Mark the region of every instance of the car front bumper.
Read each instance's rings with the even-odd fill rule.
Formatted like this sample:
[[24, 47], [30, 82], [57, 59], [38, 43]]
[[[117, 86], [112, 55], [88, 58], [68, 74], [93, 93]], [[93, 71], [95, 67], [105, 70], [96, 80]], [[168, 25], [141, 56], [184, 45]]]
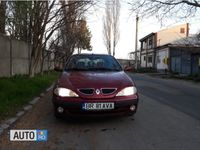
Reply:
[[[57, 96], [53, 96], [53, 102], [56, 112], [58, 107], [62, 107], [64, 110], [63, 114], [65, 114], [69, 116], [86, 116], [107, 115], [119, 115], [128, 114], [132, 114], [136, 113], [138, 104], [138, 95], [134, 95], [136, 96], [122, 97], [117, 97], [110, 99], [96, 99], [90, 100], [92, 99], [84, 100], [81, 98], [62, 98]], [[82, 109], [82, 104], [85, 103], [100, 103], [102, 102], [113, 102], [114, 104], [114, 109], [108, 110], [86, 110]], [[135, 106], [135, 110], [130, 110], [130, 107], [134, 105]]]

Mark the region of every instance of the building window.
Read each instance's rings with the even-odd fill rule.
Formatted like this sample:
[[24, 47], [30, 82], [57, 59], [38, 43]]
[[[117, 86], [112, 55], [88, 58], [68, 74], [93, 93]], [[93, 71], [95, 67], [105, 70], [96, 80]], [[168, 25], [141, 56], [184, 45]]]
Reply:
[[149, 39], [149, 43], [147, 44], [149, 44], [149, 48], [152, 48], [153, 47], [152, 43], [153, 45], [153, 40], [151, 39]]
[[185, 33], [185, 28], [180, 28], [180, 33]]
[[152, 63], [152, 56], [149, 56], [148, 59], [148, 63]]
[[142, 48], [143, 50], [147, 49], [147, 42], [145, 40], [142, 44]]
[[144, 50], [143, 46], [143, 42], [141, 42], [141, 51]]
[[146, 56], [145, 57], [144, 55], [143, 60], [146, 61]]

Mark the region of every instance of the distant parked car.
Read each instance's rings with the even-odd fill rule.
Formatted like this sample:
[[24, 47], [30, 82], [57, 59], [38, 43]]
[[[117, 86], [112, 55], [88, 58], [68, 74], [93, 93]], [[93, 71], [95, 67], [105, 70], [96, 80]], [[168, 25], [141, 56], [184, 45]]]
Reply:
[[132, 65], [128, 65], [130, 66], [126, 66], [125, 65], [124, 70], [130, 72], [134, 72], [135, 70], [134, 66]]
[[125, 114], [132, 115], [136, 113], [138, 104], [138, 95], [137, 90], [135, 85], [131, 79], [123, 70], [115, 58], [109, 55], [85, 54], [71, 56], [64, 69], [60, 77], [53, 90], [53, 102], [55, 110], [55, 116], [59, 118], [65, 115], [71, 116], [72, 115], [79, 115], [77, 116], [86, 115], [116, 115]]

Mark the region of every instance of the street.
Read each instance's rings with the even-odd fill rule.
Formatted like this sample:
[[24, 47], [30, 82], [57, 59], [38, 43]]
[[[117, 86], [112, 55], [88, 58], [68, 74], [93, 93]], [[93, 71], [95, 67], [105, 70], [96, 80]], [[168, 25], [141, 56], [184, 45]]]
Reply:
[[138, 111], [134, 117], [127, 117], [127, 116], [107, 118], [98, 117], [94, 118], [75, 118], [59, 120], [56, 119], [53, 114], [53, 106], [51, 100], [52, 91], [48, 92], [33, 108], [16, 122], [10, 129], [48, 129], [48, 142], [9, 142], [9, 130], [6, 130], [0, 138], [0, 150], [46, 150], [44, 149], [53, 150], [130, 150], [199, 150], [200, 144], [200, 86], [197, 84], [179, 80], [163, 79], [151, 77], [143, 74], [132, 74], [130, 75], [136, 83], [139, 93], [140, 99]]
[[150, 98], [174, 108], [175, 109], [185, 113], [199, 120], [200, 120], [200, 84], [191, 83], [186, 81], [176, 80], [165, 80], [158, 78], [153, 78], [145, 75], [139, 74], [141, 75], [135, 75], [131, 77], [135, 80], [138, 89], [141, 94], [146, 96]]

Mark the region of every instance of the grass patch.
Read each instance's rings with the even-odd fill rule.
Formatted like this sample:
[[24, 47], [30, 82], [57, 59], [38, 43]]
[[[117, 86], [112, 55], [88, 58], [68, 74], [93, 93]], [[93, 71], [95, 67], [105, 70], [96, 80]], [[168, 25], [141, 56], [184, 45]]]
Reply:
[[43, 75], [39, 75], [39, 74], [32, 78], [30, 78], [27, 76], [16, 76], [9, 78], [0, 78], [0, 120], [4, 119], [4, 118], [14, 114], [20, 108], [24, 105], [34, 97], [38, 95], [49, 86], [51, 85], [53, 81], [55, 81], [58, 77], [58, 73], [54, 72], [49, 72], [51, 73], [46, 73]]

